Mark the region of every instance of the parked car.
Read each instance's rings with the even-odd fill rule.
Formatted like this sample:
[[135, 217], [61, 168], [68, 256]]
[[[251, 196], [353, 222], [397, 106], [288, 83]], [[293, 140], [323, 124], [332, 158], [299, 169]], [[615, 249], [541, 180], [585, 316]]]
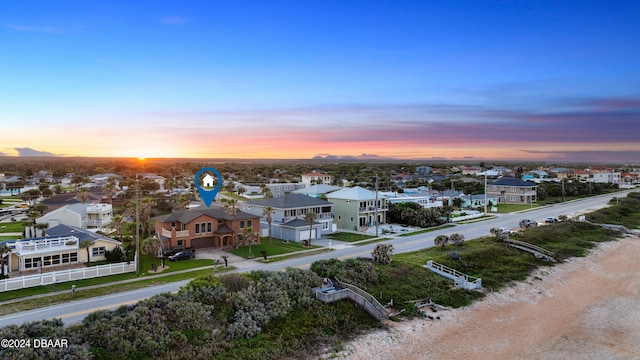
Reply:
[[168, 258], [169, 257], [174, 255], [182, 251], [187, 250], [188, 250], [194, 253], [195, 256], [195, 249], [191, 247], [187, 248], [185, 248], [181, 246], [176, 246], [169, 250], [163, 251], [163, 256]]
[[519, 222], [519, 226], [522, 228], [526, 228], [535, 227], [538, 225], [536, 221], [531, 219], [524, 219]]
[[195, 257], [195, 252], [189, 249], [185, 249], [185, 250], [179, 252], [175, 254], [168, 257], [169, 260], [172, 261], [188, 260], [196, 258]]
[[552, 223], [556, 222], [556, 219], [552, 217], [548, 217], [545, 219], [545, 223]]

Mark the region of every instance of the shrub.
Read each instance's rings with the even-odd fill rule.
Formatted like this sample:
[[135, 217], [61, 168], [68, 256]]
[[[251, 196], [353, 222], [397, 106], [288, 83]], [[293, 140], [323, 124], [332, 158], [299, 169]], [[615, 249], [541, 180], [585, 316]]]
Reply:
[[377, 244], [372, 253], [372, 258], [374, 263], [377, 263], [387, 265], [391, 263], [393, 250], [393, 245], [389, 244]]

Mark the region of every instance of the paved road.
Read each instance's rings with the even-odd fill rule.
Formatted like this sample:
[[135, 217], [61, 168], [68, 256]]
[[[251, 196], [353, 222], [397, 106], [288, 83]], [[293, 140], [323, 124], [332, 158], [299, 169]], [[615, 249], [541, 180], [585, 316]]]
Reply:
[[[524, 218], [532, 219], [542, 222], [547, 217], [556, 217], [562, 215], [575, 216], [595, 210], [605, 206], [611, 198], [626, 196], [627, 190], [614, 195], [610, 194], [559, 204], [508, 214], [499, 214], [493, 219], [466, 224], [422, 234], [404, 237], [395, 237], [385, 242], [393, 244], [395, 253], [410, 252], [434, 246], [434, 238], [439, 235], [449, 235], [453, 233], [459, 233], [464, 235], [466, 239], [472, 239], [488, 235], [491, 228], [517, 228], [520, 220]], [[189, 281], [183, 281], [174, 283], [151, 287], [88, 299], [22, 312], [0, 317], [0, 326], [10, 325], [56, 317], [61, 318], [65, 324], [73, 324], [81, 321], [88, 314], [99, 309], [114, 309], [122, 305], [133, 303], [160, 293], [176, 291]], [[369, 257], [376, 243], [362, 246], [342, 245], [337, 246], [335, 251], [277, 262], [265, 265], [251, 261], [242, 264], [229, 264], [239, 268], [239, 271], [265, 270], [278, 271], [288, 267], [307, 268], [316, 260], [335, 258], [344, 259], [358, 257]]]

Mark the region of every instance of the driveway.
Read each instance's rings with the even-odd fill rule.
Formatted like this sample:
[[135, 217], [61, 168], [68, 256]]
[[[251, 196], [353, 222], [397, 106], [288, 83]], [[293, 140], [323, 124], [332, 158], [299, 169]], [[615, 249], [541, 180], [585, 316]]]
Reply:
[[224, 264], [224, 260], [222, 256], [227, 256], [228, 265], [233, 266], [241, 270], [241, 269], [254, 267], [261, 264], [260, 262], [254, 260], [242, 258], [242, 257], [234, 255], [224, 250], [211, 247], [207, 248], [200, 248], [196, 250], [196, 258], [218, 260], [220, 260], [221, 264]]

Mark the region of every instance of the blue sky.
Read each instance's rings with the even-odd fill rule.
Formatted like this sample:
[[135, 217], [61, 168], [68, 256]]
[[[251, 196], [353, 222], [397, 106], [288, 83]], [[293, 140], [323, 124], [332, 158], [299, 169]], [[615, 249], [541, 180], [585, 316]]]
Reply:
[[640, 2], [632, 1], [258, 1], [112, 1], [105, 3], [82, 1], [13, 1], [0, 3], [0, 120], [9, 137], [0, 142], [0, 155], [28, 155], [24, 148], [66, 156], [227, 157], [250, 158], [308, 158], [318, 155], [354, 156], [365, 154], [399, 158], [450, 158], [570, 160], [588, 156], [595, 160], [640, 161], [640, 27], [637, 22]]

